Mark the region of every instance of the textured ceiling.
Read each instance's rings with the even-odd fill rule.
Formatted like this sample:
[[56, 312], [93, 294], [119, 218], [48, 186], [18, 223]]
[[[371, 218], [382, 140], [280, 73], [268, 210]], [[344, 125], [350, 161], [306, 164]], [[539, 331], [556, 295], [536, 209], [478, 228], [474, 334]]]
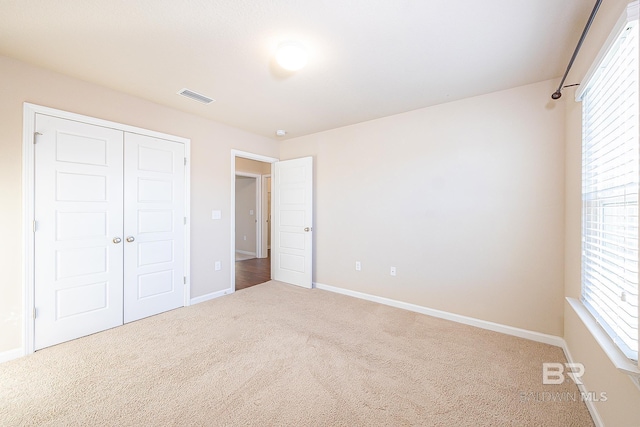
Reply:
[[[561, 76], [593, 6], [591, 1], [573, 0], [165, 0], [0, 0], [0, 50], [1, 54], [273, 138], [277, 129], [285, 129], [289, 138]], [[308, 65], [298, 73], [286, 74], [273, 64], [273, 49], [279, 42], [294, 39], [307, 45], [311, 56]], [[175, 94], [184, 86], [218, 100], [206, 106]]]

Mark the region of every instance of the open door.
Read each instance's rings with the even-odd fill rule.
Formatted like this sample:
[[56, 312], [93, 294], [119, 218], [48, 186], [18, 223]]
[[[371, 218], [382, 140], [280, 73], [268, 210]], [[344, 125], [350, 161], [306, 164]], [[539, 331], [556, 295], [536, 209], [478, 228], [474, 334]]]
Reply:
[[273, 200], [274, 222], [274, 232], [272, 236], [272, 279], [312, 289], [312, 251], [313, 235], [312, 231], [313, 217], [312, 205], [313, 177], [313, 157], [306, 157], [298, 159], [276, 162], [274, 170]]

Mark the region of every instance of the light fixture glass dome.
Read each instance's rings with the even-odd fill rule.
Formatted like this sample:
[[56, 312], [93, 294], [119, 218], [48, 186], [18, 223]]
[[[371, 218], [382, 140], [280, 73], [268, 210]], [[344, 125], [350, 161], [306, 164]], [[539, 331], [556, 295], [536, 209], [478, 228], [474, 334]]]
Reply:
[[284, 42], [280, 44], [279, 43], [276, 54], [276, 62], [283, 68], [290, 71], [295, 71], [299, 70], [305, 66], [308, 60], [308, 55], [306, 49], [301, 43], [295, 42]]

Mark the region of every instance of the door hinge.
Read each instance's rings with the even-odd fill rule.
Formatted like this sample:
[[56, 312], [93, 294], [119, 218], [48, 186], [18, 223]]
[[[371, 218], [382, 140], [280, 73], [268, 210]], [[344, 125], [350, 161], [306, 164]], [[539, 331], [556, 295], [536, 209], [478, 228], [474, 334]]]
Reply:
[[35, 233], [37, 228], [37, 223], [34, 219], [32, 226], [34, 234]]
[[41, 136], [43, 134], [39, 132], [34, 132], [33, 140], [33, 144], [36, 144], [36, 138], [37, 136]]
[[185, 284], [186, 286], [187, 280], [186, 276], [183, 276], [183, 284]]
[[187, 223], [187, 217], [184, 217], [184, 225], [188, 224]]
[[187, 159], [185, 156], [184, 161], [184, 165], [188, 164], [187, 163]]
[[35, 307], [33, 309], [33, 319], [36, 319], [37, 315], [37, 311]]

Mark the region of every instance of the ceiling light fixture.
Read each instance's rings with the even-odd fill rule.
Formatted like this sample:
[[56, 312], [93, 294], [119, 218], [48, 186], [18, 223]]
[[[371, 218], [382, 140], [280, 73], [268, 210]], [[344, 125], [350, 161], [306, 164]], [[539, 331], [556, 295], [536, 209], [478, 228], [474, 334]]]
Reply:
[[276, 133], [276, 135], [280, 137], [285, 136], [287, 132], [284, 130], [277, 130]]
[[308, 60], [308, 53], [304, 46], [298, 42], [288, 41], [279, 44], [275, 56], [277, 63], [283, 68], [289, 71], [297, 71], [304, 67]]

